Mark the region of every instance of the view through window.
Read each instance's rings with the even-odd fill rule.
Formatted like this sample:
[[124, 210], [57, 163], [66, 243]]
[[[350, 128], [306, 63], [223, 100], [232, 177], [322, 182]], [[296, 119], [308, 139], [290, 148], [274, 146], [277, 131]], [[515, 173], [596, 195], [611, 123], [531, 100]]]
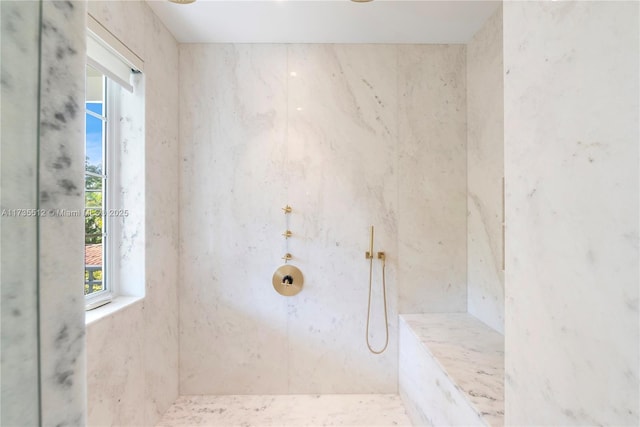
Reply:
[[104, 214], [107, 210], [107, 202], [106, 191], [108, 183], [107, 178], [107, 125], [108, 121], [106, 104], [107, 94], [107, 84], [106, 77], [98, 71], [88, 66], [86, 76], [86, 124], [85, 147], [86, 151], [85, 166], [85, 280], [84, 291], [85, 295], [94, 295], [108, 291], [107, 275], [105, 270], [106, 260], [107, 221]]

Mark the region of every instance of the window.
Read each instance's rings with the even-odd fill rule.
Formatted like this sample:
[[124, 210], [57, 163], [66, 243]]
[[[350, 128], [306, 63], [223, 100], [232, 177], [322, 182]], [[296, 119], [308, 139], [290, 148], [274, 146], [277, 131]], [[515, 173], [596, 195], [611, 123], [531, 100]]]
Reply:
[[144, 62], [89, 15], [87, 38], [87, 63], [85, 81], [85, 114], [86, 120], [85, 143], [85, 247], [84, 292], [87, 310], [106, 304], [116, 297], [144, 297], [144, 235], [144, 84], [141, 72]]
[[117, 250], [119, 231], [119, 220], [113, 214], [119, 211], [117, 158], [118, 150], [117, 133], [112, 118], [117, 116], [118, 101], [117, 96], [119, 92], [116, 83], [91, 66], [87, 66], [86, 75], [86, 86], [85, 179], [85, 253], [84, 292], [87, 299], [87, 309], [94, 308], [109, 302], [117, 286], [116, 279]]

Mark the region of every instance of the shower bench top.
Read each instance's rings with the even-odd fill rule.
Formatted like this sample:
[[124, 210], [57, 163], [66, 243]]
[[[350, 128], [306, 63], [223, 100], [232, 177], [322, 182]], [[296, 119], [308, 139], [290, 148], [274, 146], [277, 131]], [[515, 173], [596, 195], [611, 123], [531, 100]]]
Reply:
[[431, 313], [429, 314], [405, 314], [400, 316], [401, 320], [416, 337], [450, 380], [464, 395], [485, 423], [492, 426], [501, 426], [504, 422], [504, 336], [487, 326], [469, 313]]

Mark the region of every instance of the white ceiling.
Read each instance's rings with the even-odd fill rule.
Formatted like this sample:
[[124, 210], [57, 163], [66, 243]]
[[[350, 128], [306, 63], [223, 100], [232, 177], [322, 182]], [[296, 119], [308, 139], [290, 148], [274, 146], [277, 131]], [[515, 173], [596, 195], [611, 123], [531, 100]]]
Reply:
[[453, 43], [467, 43], [498, 6], [500, 1], [421, 1], [377, 0], [367, 3], [357, 3], [347, 0], [274, 0], [248, 1], [198, 0], [194, 3], [183, 5], [172, 3], [167, 0], [146, 0], [152, 9], [181, 43]]

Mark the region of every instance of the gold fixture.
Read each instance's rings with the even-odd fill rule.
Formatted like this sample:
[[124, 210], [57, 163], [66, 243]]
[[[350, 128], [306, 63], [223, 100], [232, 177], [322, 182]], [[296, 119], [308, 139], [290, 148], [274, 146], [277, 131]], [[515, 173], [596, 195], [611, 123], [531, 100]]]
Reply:
[[370, 228], [370, 241], [369, 252], [368, 250], [365, 254], [365, 258], [368, 259], [373, 259], [373, 250], [374, 232], [374, 228], [373, 224]]
[[273, 276], [272, 283], [275, 290], [280, 294], [286, 296], [293, 296], [300, 292], [302, 288], [304, 280], [301, 272], [297, 267], [290, 265], [281, 265], [275, 272]]
[[[280, 294], [286, 296], [293, 296], [300, 292], [303, 282], [303, 277], [301, 272], [297, 267], [287, 264], [289, 260], [293, 260], [293, 256], [288, 252], [289, 248], [289, 244], [288, 240], [293, 234], [289, 228], [289, 217], [286, 217], [287, 227], [286, 231], [281, 235], [285, 237], [286, 252], [282, 258], [284, 260], [284, 264], [277, 269], [273, 276], [272, 283], [275, 290]], [[287, 205], [281, 209], [284, 211], [285, 215], [292, 212], [291, 206], [287, 204]]]
[[281, 259], [282, 259], [286, 262], [292, 259], [292, 255], [290, 253], [286, 253]]
[[366, 259], [370, 260], [369, 277], [369, 290], [367, 314], [366, 327], [365, 336], [366, 334], [366, 344], [371, 353], [376, 354], [381, 354], [386, 350], [389, 340], [389, 333], [386, 292], [386, 256], [384, 252], [378, 252], [376, 257], [382, 261], [382, 281], [383, 297], [384, 311], [385, 333], [385, 343], [382, 349], [378, 351], [373, 349], [369, 341], [369, 330], [371, 311], [372, 279], [372, 275], [374, 254], [373, 249], [374, 229], [373, 224], [370, 229], [370, 250], [366, 254]]

